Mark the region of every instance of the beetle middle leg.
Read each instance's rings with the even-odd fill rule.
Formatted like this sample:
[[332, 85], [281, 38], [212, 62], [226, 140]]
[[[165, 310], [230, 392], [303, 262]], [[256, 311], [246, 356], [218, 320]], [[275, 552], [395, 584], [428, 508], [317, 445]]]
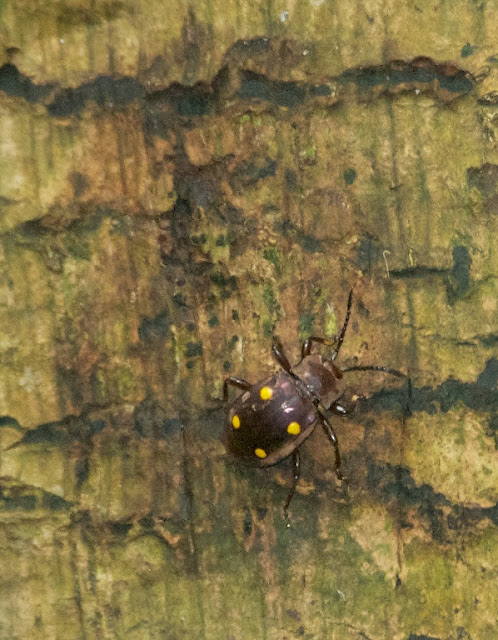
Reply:
[[240, 378], [234, 376], [230, 376], [224, 380], [223, 389], [223, 401], [227, 403], [228, 397], [228, 385], [233, 386], [242, 390], [251, 390], [252, 384]]
[[300, 455], [298, 450], [295, 450], [292, 455], [293, 467], [293, 483], [288, 495], [283, 509], [284, 513], [284, 516], [287, 521], [289, 520], [288, 510], [292, 499], [295, 493], [296, 489], [300, 476]]
[[340, 470], [342, 462], [337, 437], [334, 430], [332, 426], [326, 417], [319, 411], [319, 417], [323, 428], [327, 436], [334, 448], [335, 454], [335, 473], [337, 477], [340, 481], [346, 481], [346, 479]]

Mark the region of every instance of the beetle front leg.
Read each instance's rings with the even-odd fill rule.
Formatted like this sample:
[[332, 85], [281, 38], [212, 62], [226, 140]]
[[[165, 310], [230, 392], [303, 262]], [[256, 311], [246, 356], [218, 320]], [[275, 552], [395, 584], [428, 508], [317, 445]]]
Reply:
[[287, 373], [291, 373], [291, 365], [288, 359], [283, 350], [282, 343], [278, 337], [274, 336], [272, 344], [272, 354], [277, 362]]
[[251, 390], [252, 384], [240, 378], [234, 376], [230, 376], [224, 380], [223, 389], [223, 401], [226, 402], [228, 401], [228, 385], [233, 386], [238, 388], [242, 390]]
[[306, 339], [302, 345], [301, 354], [303, 358], [311, 354], [312, 345], [314, 341], [315, 342], [327, 346], [331, 347], [335, 345], [335, 342], [329, 339], [315, 336], [311, 336]]
[[326, 417], [321, 413], [319, 413], [320, 421], [321, 419], [322, 426], [328, 438], [332, 444], [334, 448], [335, 454], [335, 473], [337, 477], [340, 481], [346, 481], [346, 479], [340, 470], [342, 462], [337, 437], [334, 430], [332, 426]]
[[300, 475], [300, 455], [298, 450], [294, 450], [292, 458], [293, 462], [293, 484], [290, 490], [283, 509], [286, 521], [290, 520], [289, 519], [288, 510], [292, 499], [294, 495]]

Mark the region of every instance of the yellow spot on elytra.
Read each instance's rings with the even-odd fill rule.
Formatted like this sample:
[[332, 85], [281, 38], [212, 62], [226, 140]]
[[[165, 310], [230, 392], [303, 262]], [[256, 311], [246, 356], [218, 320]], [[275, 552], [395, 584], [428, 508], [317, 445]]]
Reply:
[[256, 456], [257, 456], [262, 459], [267, 457], [267, 456], [266, 452], [262, 449], [260, 448], [256, 448], [255, 451]]
[[260, 395], [261, 399], [266, 400], [270, 399], [271, 398], [273, 394], [273, 390], [269, 387], [264, 386], [266, 387], [262, 387], [260, 391]]
[[232, 426], [236, 429], [238, 429], [240, 426], [240, 419], [238, 415], [234, 415], [232, 419]]
[[298, 422], [292, 422], [288, 425], [287, 429], [287, 432], [292, 435], [298, 435], [301, 431], [301, 427]]

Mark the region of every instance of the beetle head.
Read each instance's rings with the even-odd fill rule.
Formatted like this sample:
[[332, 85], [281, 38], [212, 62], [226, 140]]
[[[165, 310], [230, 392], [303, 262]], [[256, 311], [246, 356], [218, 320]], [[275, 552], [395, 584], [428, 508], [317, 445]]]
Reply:
[[340, 398], [343, 393], [344, 389], [342, 381], [342, 373], [332, 361], [319, 354], [313, 354], [304, 357], [299, 364], [293, 367], [293, 371], [306, 385], [311, 390], [319, 397], [324, 407], [328, 409], [332, 404]]

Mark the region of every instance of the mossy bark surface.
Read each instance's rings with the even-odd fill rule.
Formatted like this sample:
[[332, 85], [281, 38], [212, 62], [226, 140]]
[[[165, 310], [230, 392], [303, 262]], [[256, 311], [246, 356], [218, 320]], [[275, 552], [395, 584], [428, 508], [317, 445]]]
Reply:
[[[4, 0], [0, 12], [0, 296], [0, 640], [160, 639], [495, 640], [498, 636], [498, 315], [497, 311], [498, 117], [498, 11], [493, 1], [336, 3], [328, 0], [163, 2], [106, 1], [41, 3]], [[228, 458], [220, 442], [226, 411], [220, 401], [224, 377], [234, 374], [254, 382], [272, 373], [271, 336], [278, 333], [294, 362], [299, 358], [299, 343], [310, 334], [333, 336], [341, 325], [350, 288], [355, 300], [341, 363], [383, 365], [409, 373], [413, 396], [399, 379], [368, 373], [348, 378], [351, 392], [363, 395], [351, 417], [335, 419], [349, 490], [335, 482], [333, 450], [317, 430], [303, 447], [303, 469], [287, 527], [281, 511], [292, 476], [289, 461], [267, 471], [241, 467]]]

